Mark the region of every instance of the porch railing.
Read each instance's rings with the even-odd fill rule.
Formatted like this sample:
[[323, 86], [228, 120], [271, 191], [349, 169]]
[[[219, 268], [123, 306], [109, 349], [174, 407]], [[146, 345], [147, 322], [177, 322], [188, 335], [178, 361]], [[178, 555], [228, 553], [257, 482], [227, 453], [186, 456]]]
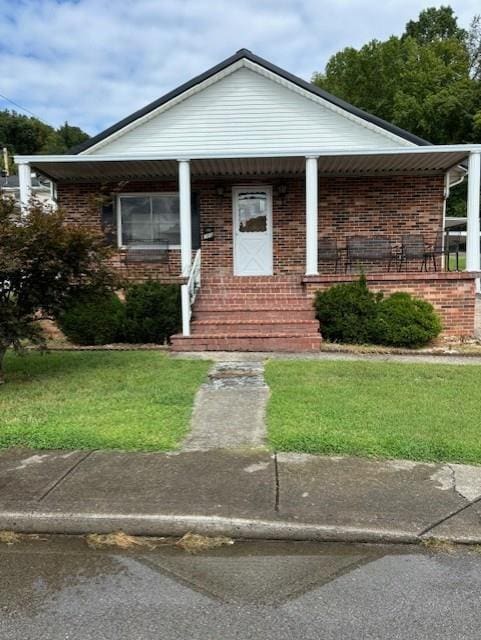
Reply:
[[192, 314], [192, 307], [195, 301], [197, 293], [201, 285], [201, 250], [197, 249], [186, 284], [182, 284], [181, 291], [182, 319], [182, 331], [184, 336], [190, 336], [190, 322]]

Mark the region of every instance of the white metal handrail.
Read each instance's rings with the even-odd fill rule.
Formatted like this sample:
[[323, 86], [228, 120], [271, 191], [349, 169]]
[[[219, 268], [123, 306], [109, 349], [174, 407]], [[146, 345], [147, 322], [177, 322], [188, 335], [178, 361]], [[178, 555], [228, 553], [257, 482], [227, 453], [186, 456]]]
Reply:
[[201, 285], [201, 251], [199, 248], [195, 255], [186, 284], [182, 285], [181, 290], [182, 318], [182, 327], [184, 336], [190, 336], [190, 322], [192, 314], [192, 308], [198, 291]]

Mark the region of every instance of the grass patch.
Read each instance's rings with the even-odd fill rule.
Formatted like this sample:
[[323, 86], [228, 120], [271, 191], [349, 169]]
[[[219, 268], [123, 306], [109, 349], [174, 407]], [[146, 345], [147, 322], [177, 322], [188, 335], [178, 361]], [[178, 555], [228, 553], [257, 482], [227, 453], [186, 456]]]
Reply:
[[464, 271], [466, 268], [466, 257], [465, 253], [460, 253], [456, 262], [456, 257], [453, 253], [449, 255], [449, 270], [454, 272], [457, 268], [460, 271]]
[[431, 461], [443, 461], [481, 463], [481, 405], [479, 399], [481, 367], [474, 365], [446, 365], [358, 362], [271, 361], [266, 366], [266, 380], [271, 389], [271, 396], [268, 408], [268, 431], [271, 444], [276, 450], [326, 454], [340, 454]]
[[176, 447], [187, 432], [195, 393], [207, 373], [209, 363], [205, 361], [171, 360], [164, 354], [157, 352], [99, 352], [32, 353], [20, 358], [12, 353], [7, 354], [6, 365], [7, 384], [0, 386], [0, 447], [21, 446], [36, 448], [68, 448], [143, 450], [168, 450]]

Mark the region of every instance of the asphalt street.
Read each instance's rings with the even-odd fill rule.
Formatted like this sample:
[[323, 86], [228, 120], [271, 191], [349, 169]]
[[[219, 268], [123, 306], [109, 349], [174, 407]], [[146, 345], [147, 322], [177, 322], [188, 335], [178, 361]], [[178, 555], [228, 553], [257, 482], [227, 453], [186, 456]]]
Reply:
[[134, 549], [90, 548], [81, 537], [42, 537], [10, 545], [0, 544], [0, 639], [5, 640], [150, 640], [313, 639], [384, 639], [479, 639], [481, 624], [481, 554], [474, 546], [443, 550], [413, 546], [338, 545], [306, 543], [244, 542], [194, 555], [169, 544], [162, 544], [153, 549], [138, 547]]

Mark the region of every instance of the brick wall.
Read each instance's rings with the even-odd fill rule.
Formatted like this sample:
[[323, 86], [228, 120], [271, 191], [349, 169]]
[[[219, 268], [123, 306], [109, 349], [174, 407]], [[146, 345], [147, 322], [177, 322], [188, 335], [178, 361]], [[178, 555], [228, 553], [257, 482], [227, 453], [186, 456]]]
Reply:
[[[475, 333], [475, 279], [473, 274], [463, 272], [457, 273], [421, 273], [399, 273], [368, 275], [367, 279], [369, 288], [374, 291], [381, 291], [386, 295], [399, 291], [410, 293], [431, 303], [440, 315], [443, 325], [442, 337], [449, 338], [461, 338], [472, 337]], [[324, 276], [306, 276], [303, 280], [307, 292], [314, 297], [316, 291], [325, 289], [339, 283], [352, 281], [357, 276], [331, 275]]]
[[[121, 183], [110, 184], [86, 183], [77, 184], [71, 183], [61, 183], [57, 184], [58, 204], [66, 212], [66, 221], [70, 224], [78, 224], [85, 226], [94, 231], [102, 232], [101, 217], [102, 202], [109, 199], [110, 195], [117, 192], [134, 192], [177, 191], [176, 182], [171, 181], [153, 182], [125, 182]], [[131, 281], [142, 281], [146, 279], [153, 279], [162, 282], [170, 282], [177, 281], [180, 273], [180, 250], [174, 249], [169, 251], [167, 263], [126, 262], [126, 251], [117, 251], [111, 261], [112, 265], [124, 279]]]
[[[399, 246], [402, 233], [423, 232], [426, 243], [434, 243], [436, 235], [442, 228], [443, 194], [443, 177], [392, 176], [388, 178], [372, 177], [321, 177], [319, 185], [319, 235], [336, 239], [340, 248], [345, 247], [347, 238], [353, 235], [384, 235]], [[236, 185], [273, 185], [273, 249], [275, 274], [303, 274], [305, 267], [305, 183], [303, 177], [266, 179], [192, 180], [192, 191], [199, 192], [201, 227], [213, 227], [215, 239], [202, 242], [202, 261], [204, 274], [231, 275], [233, 271], [233, 239], [231, 186]], [[82, 224], [94, 229], [100, 229], [100, 206], [98, 199], [100, 188], [97, 184], [62, 184], [58, 185], [59, 205], [66, 210], [68, 222]], [[123, 254], [119, 254], [114, 261], [115, 266], [122, 269], [129, 278], [140, 279], [151, 276], [167, 279], [177, 276], [180, 264], [178, 251], [172, 251], [168, 269], [157, 265], [138, 263], [126, 267]], [[171, 181], [132, 182], [122, 183], [120, 189], [126, 192], [171, 191], [177, 189], [176, 183]], [[333, 272], [333, 263], [319, 263], [322, 273]], [[281, 198], [277, 189], [280, 184], [287, 184], [287, 194]], [[104, 194], [116, 189], [119, 185], [107, 185], [103, 187]], [[224, 188], [224, 196], [218, 195], [216, 190], [221, 184]]]

